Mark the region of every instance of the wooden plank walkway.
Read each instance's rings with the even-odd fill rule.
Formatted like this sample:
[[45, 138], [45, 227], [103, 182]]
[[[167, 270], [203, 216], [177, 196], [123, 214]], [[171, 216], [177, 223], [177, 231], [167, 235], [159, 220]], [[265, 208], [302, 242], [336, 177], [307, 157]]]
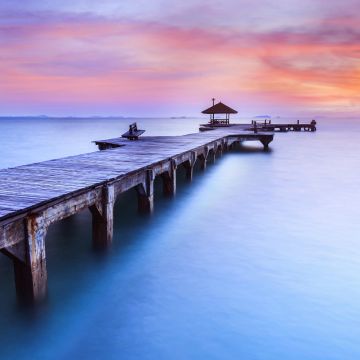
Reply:
[[139, 209], [143, 211], [151, 211], [153, 207], [153, 183], [155, 176], [162, 176], [165, 193], [174, 194], [176, 189], [176, 168], [182, 164], [186, 169], [187, 175], [191, 179], [195, 162], [200, 160], [202, 168], [206, 168], [206, 161], [210, 153], [215, 154], [231, 147], [233, 143], [245, 141], [260, 141], [266, 148], [273, 138], [273, 134], [244, 132], [242, 128], [233, 127], [181, 136], [165, 136], [143, 137], [136, 141], [132, 141], [120, 138], [96, 141], [99, 148], [106, 150], [0, 170], [0, 250], [14, 260], [16, 287], [20, 298], [42, 299], [46, 293], [47, 282], [46, 271], [45, 238], [47, 227], [52, 223], [74, 214], [88, 207], [93, 215], [93, 240], [95, 245], [106, 247], [112, 242], [112, 209], [117, 195], [131, 188], [135, 188], [138, 193]]
[[[299, 121], [296, 123], [270, 123], [272, 122], [258, 123], [256, 121], [256, 129], [259, 131], [283, 132], [293, 131], [300, 132], [298, 131], [314, 132], [317, 130], [316, 125], [316, 121], [312, 119], [312, 122], [308, 123], [300, 123]], [[248, 130], [253, 131], [255, 127], [255, 124], [252, 124]]]
[[[259, 131], [268, 132], [266, 131], [275, 132], [301, 131], [314, 132], [318, 129], [316, 127], [316, 123], [313, 119], [313, 121], [309, 123], [299, 123], [301, 122], [293, 123], [280, 123], [262, 122], [254, 121], [250, 124], [232, 124], [229, 126], [234, 126], [240, 129], [240, 128], [247, 131]], [[218, 124], [201, 124], [199, 130], [202, 131], [207, 131], [224, 127], [226, 125]]]
[[[99, 141], [95, 143], [114, 145], [109, 147], [123, 146], [111, 151], [90, 153], [21, 166], [14, 168], [0, 170], [0, 221], [7, 217], [29, 209], [46, 201], [50, 201], [63, 196], [107, 181], [133, 171], [139, 170], [160, 161], [197, 148], [230, 135], [239, 135], [234, 128], [230, 131], [221, 129], [216, 131], [179, 136], [166, 136], [144, 137], [137, 141], [131, 141], [120, 138]], [[256, 135], [249, 133], [243, 133], [244, 140], [258, 140], [261, 133]]]

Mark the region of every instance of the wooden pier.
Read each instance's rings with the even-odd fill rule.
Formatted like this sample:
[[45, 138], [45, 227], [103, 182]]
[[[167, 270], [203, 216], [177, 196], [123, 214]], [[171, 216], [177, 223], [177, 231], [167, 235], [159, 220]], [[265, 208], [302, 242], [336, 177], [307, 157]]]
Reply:
[[222, 128], [233, 127], [241, 128], [245, 131], [277, 132], [300, 131], [316, 132], [316, 122], [304, 123], [273, 123], [265, 121], [265, 122], [252, 121], [252, 124], [217, 124], [219, 123], [213, 124], [201, 124], [199, 129], [201, 132], [214, 130]]
[[234, 144], [246, 141], [260, 141], [266, 149], [273, 138], [273, 133], [250, 133], [234, 126], [229, 128], [181, 136], [143, 137], [136, 141], [131, 141], [119, 138], [96, 141], [101, 151], [0, 170], [0, 251], [13, 260], [16, 292], [20, 301], [37, 302], [43, 300], [47, 293], [47, 279], [45, 239], [48, 227], [54, 223], [88, 208], [92, 215], [92, 240], [95, 247], [104, 249], [111, 245], [113, 234], [113, 206], [118, 195], [132, 188], [137, 191], [139, 211], [152, 213], [154, 205], [154, 180], [158, 175], [162, 178], [164, 194], [173, 195], [176, 191], [176, 173], [179, 166], [186, 168], [186, 177], [191, 180], [195, 163], [199, 162], [202, 169], [206, 168], [207, 159], [232, 148]]
[[316, 127], [316, 123], [314, 120], [309, 123], [301, 123], [298, 121], [295, 123], [273, 123], [270, 121], [260, 122], [253, 121], [251, 125], [248, 129], [249, 130], [266, 131], [275, 132], [302, 131], [307, 131], [314, 132], [317, 130]]

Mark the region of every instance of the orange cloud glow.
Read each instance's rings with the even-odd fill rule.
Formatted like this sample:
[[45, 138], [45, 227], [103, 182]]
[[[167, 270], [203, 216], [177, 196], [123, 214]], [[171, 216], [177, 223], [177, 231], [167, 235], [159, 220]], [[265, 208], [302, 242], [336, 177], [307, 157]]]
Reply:
[[310, 111], [360, 111], [359, 89], [360, 63], [359, 28], [355, 20], [350, 29], [344, 26], [344, 18], [328, 19], [305, 30], [293, 29], [266, 31], [222, 27], [214, 28], [202, 28], [173, 26], [147, 21], [132, 21], [121, 19], [78, 17], [0, 25], [0, 42], [2, 49], [0, 64], [2, 70], [0, 86], [2, 108], [10, 111], [11, 106], [40, 111], [91, 113], [98, 110], [104, 113], [118, 113], [131, 112], [135, 115], [151, 111], [166, 112], [196, 113], [198, 107], [214, 95], [238, 104], [248, 113], [270, 110], [279, 113], [297, 111], [305, 106]]

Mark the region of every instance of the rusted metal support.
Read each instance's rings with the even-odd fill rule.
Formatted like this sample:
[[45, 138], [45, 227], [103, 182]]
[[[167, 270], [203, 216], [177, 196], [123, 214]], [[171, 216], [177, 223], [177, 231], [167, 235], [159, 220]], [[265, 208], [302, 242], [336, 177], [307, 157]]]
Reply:
[[29, 215], [25, 220], [25, 232], [24, 241], [13, 246], [7, 249], [7, 254], [13, 259], [16, 291], [19, 302], [34, 303], [38, 303], [44, 300], [47, 295], [47, 274], [46, 263], [45, 240], [47, 228], [44, 218], [40, 213], [33, 215]]
[[92, 214], [92, 234], [93, 244], [94, 248], [101, 249], [105, 249], [110, 247], [112, 243], [113, 233], [113, 213], [115, 198], [114, 185], [108, 185], [103, 188], [102, 192], [102, 196], [100, 200], [93, 205], [89, 207]]
[[144, 213], [152, 213], [154, 208], [154, 173], [152, 169], [147, 169], [146, 172], [145, 181], [138, 185], [137, 186], [136, 188], [138, 196], [138, 208], [139, 212]]
[[175, 161], [171, 159], [170, 169], [162, 174], [161, 173], [161, 177], [163, 181], [163, 192], [165, 196], [174, 196], [176, 193], [176, 174], [177, 166]]

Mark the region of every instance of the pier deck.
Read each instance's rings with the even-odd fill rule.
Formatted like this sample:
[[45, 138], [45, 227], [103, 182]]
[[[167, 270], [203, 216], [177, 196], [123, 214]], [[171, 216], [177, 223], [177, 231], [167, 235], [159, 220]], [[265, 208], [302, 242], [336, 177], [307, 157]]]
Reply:
[[160, 176], [163, 181], [164, 194], [171, 195], [176, 192], [176, 168], [181, 165], [186, 169], [186, 176], [191, 180], [195, 163], [199, 161], [202, 168], [206, 168], [207, 159], [232, 147], [233, 144], [245, 141], [260, 141], [266, 149], [273, 138], [273, 133], [250, 133], [234, 127], [203, 133], [199, 133], [180, 136], [143, 137], [136, 141], [132, 141], [119, 138], [96, 141], [101, 151], [0, 170], [0, 251], [11, 258], [14, 264], [16, 290], [19, 298], [29, 301], [38, 301], [43, 299], [47, 292], [47, 282], [45, 240], [47, 229], [52, 223], [73, 215], [86, 208], [91, 209], [93, 225], [93, 243], [95, 247], [106, 248], [111, 245], [113, 228], [113, 206], [118, 195], [132, 188], [137, 191], [139, 211], [150, 213], [153, 209], [153, 186], [155, 177]]
[[[314, 132], [317, 130], [316, 127], [316, 123], [301, 123], [297, 122], [299, 123], [289, 123], [285, 124], [281, 123], [256, 123], [256, 127], [258, 131], [284, 132], [293, 131], [307, 131]], [[247, 130], [254, 130], [254, 124], [252, 124], [250, 128]]]
[[199, 130], [203, 132], [212, 130], [217, 129], [222, 129], [231, 127], [235, 127], [242, 130], [247, 131], [281, 132], [296, 131], [305, 131], [316, 132], [316, 122], [314, 123], [280, 123], [262, 122], [252, 121], [252, 124], [212, 124], [208, 123], [206, 124], [201, 124]]

